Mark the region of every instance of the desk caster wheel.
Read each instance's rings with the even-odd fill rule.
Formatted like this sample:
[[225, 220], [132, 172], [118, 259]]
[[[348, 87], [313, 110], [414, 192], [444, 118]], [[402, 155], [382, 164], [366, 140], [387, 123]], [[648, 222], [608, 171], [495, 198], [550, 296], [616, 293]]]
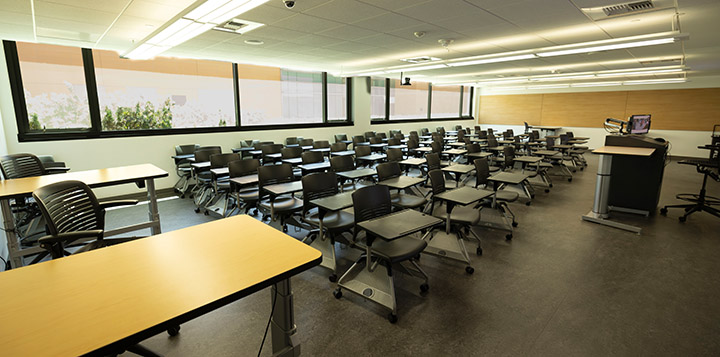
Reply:
[[544, 191], [545, 193], [549, 193], [550, 191], [550, 189], [545, 189]]
[[334, 282], [333, 283], [337, 281], [337, 275], [335, 274], [331, 274], [328, 278], [330, 282]]
[[507, 242], [508, 241], [512, 240], [513, 236], [512, 234], [507, 234], [505, 238], [506, 238]]
[[518, 225], [518, 223], [516, 222], [512, 222], [512, 227], [517, 227]]
[[196, 208], [194, 209], [195, 213], [199, 213], [200, 212], [200, 208]]
[[287, 226], [283, 226], [282, 229], [283, 232], [286, 233], [288, 232], [288, 228]]
[[525, 204], [526, 206], [530, 206], [531, 205], [531, 201], [527, 201]]
[[398, 319], [396, 314], [392, 313], [391, 312], [388, 316], [388, 318], [389, 322], [393, 324], [397, 322]]
[[180, 199], [184, 199], [186, 197], [184, 195], [180, 195], [179, 197]]
[[169, 336], [176, 336], [178, 335], [180, 330], [180, 326], [178, 324], [177, 326], [173, 326], [167, 329], [167, 332]]
[[333, 295], [336, 299], [340, 299], [342, 296], [342, 292], [339, 288], [333, 291]]
[[205, 216], [209, 216], [209, 212], [207, 209], [204, 213]]
[[467, 266], [465, 269], [466, 273], [471, 274], [475, 273], [474, 272], [474, 268], [470, 266]]
[[581, 166], [580, 171], [584, 171], [584, 167], [582, 167]]
[[478, 247], [476, 250], [476, 255], [481, 256], [482, 256], [483, 252], [483, 251], [481, 247]]
[[421, 292], [427, 292], [429, 289], [429, 285], [426, 283], [422, 284], [421, 283], [420, 288]]
[[[554, 184], [549, 184], [549, 188], [550, 186], [552, 189], [553, 185]], [[548, 191], [549, 191], [549, 190], [548, 189]]]
[[661, 213], [659, 214], [666, 215], [668, 211], [668, 210], [669, 209], [662, 207], [664, 208], [661, 208], [659, 212]]
[[680, 216], [679, 219], [680, 222], [685, 222], [687, 218], [684, 216]]
[[572, 182], [572, 178], [568, 178], [568, 182]]

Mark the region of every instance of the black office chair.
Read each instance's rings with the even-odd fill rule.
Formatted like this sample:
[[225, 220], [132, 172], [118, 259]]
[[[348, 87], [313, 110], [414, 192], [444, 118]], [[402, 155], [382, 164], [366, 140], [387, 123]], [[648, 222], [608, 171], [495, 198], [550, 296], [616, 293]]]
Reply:
[[298, 146], [299, 144], [299, 139], [296, 137], [289, 137], [285, 139], [285, 146], [287, 147], [291, 147]]
[[682, 160], [678, 162], [679, 164], [692, 165], [696, 166], [697, 172], [703, 174], [703, 181], [699, 194], [693, 194], [686, 193], [676, 195], [676, 199], [690, 202], [689, 204], [667, 205], [660, 209], [660, 213], [666, 215], [669, 208], [684, 208], [685, 214], [679, 217], [679, 222], [685, 222], [690, 215], [696, 212], [707, 212], [717, 217], [720, 217], [720, 209], [712, 206], [720, 206], [720, 198], [706, 195], [706, 186], [709, 177], [720, 183], [720, 135], [717, 136], [713, 135], [712, 144], [705, 147], [710, 150], [709, 159], [696, 159]]
[[336, 134], [334, 135], [335, 141], [335, 143], [343, 143], [347, 144], [351, 142], [350, 140], [349, 142], [347, 135], [345, 134]]
[[299, 145], [303, 147], [309, 146], [313, 146], [314, 142], [315, 141], [311, 138], [305, 138], [300, 140]]
[[362, 231], [357, 224], [361, 222], [384, 216], [391, 213], [392, 209], [390, 192], [386, 186], [376, 185], [359, 189], [352, 194], [355, 227], [354, 234], [354, 240], [358, 246], [366, 251], [358, 259], [338, 281], [338, 286], [332, 294], [339, 299], [342, 295], [342, 285], [348, 278], [356, 275], [358, 269], [365, 269], [374, 270], [378, 263], [385, 266], [391, 289], [392, 306], [394, 307], [388, 316], [390, 322], [394, 324], [397, 320], [396, 296], [394, 286], [394, 272], [393, 265], [409, 261], [414, 269], [404, 268], [404, 270], [423, 279], [423, 283], [420, 286], [421, 292], [429, 291], [428, 277], [417, 263], [417, 258], [427, 245], [426, 241], [408, 236], [388, 241], [377, 239], [373, 234], [365, 234], [365, 243], [357, 241], [358, 235]]
[[[109, 208], [137, 204], [138, 200], [123, 200], [100, 203], [90, 188], [84, 182], [71, 180], [58, 182], [39, 188], [32, 193], [46, 222], [47, 235], [39, 239], [40, 247], [48, 251], [53, 259], [58, 259], [70, 254], [67, 249], [78, 248], [74, 254], [135, 240], [139, 237], [105, 239], [104, 235], [105, 225], [105, 210]], [[128, 351], [144, 356], [159, 356], [153, 352], [140, 345], [128, 347]], [[172, 326], [166, 331], [172, 336], [179, 334], [180, 326]], [[88, 240], [93, 240], [88, 243], [83, 243]]]
[[[338, 193], [338, 181], [335, 172], [324, 172], [322, 173], [314, 173], [306, 175], [302, 178], [303, 194], [303, 201], [302, 220], [313, 228], [303, 240], [303, 242], [310, 241], [310, 245], [321, 251], [325, 260], [330, 261], [326, 264], [333, 271], [329, 278], [331, 282], [337, 282], [337, 271], [335, 249], [335, 243], [338, 242], [348, 245], [353, 245], [353, 241], [344, 237], [342, 233], [347, 233], [352, 236], [352, 229], [354, 225], [354, 219], [352, 214], [344, 211], [338, 211], [326, 213], [322, 218], [319, 209], [311, 203], [312, 200], [332, 196]], [[322, 240], [318, 240], [320, 223], [321, 219], [324, 231]]]
[[[417, 209], [424, 206], [427, 202], [426, 198], [410, 194], [404, 193], [399, 191], [391, 195], [391, 201], [393, 206], [404, 209], [408, 208], [411, 209]], [[400, 177], [402, 172], [398, 162], [386, 162], [377, 165], [376, 168], [378, 176], [378, 181], [382, 181], [388, 179]]]
[[[173, 188], [178, 193], [180, 198], [184, 198], [185, 194], [189, 188], [190, 179], [192, 178], [192, 170], [190, 164], [191, 162], [187, 159], [175, 158], [174, 161], [177, 175], [179, 176], [179, 180], [175, 184]], [[200, 146], [196, 144], [191, 144], [189, 145], [179, 145], [175, 146], [175, 156], [184, 155], [192, 155]]]
[[347, 144], [344, 142], [337, 142], [330, 145], [330, 151], [331, 153], [345, 151], [347, 150]]
[[[518, 200], [519, 196], [518, 192], [507, 191], [499, 188], [493, 195], [495, 199], [495, 207], [506, 221], [508, 224], [507, 230], [510, 232], [506, 236], [507, 241], [513, 238], [513, 228], [518, 226], [514, 213], [509, 208], [508, 203], [514, 202]], [[488, 187], [490, 172], [488, 161], [486, 158], [479, 158], [472, 161], [476, 169], [476, 188], [481, 185], [488, 190], [493, 188]], [[487, 200], [482, 202], [483, 205], [488, 206], [493, 206], [493, 200]]]
[[386, 150], [386, 154], [387, 156], [386, 160], [389, 162], [399, 162], [403, 160], [404, 159], [402, 149], [396, 148], [391, 148]]
[[[195, 211], [196, 213], [200, 212], [200, 207], [205, 205], [212, 191], [212, 176], [209, 167], [201, 169], [193, 169], [193, 175], [196, 182], [191, 192], [193, 198], [193, 202], [196, 207]], [[208, 162], [210, 161], [210, 156], [216, 154], [221, 154], [221, 146], [207, 146], [198, 148], [194, 153], [195, 163]]]
[[258, 184], [260, 195], [260, 200], [257, 206], [263, 211], [263, 221], [269, 217], [273, 221], [279, 218], [283, 232], [287, 232], [288, 228], [287, 226], [288, 222], [292, 223], [296, 226], [300, 226], [298, 222], [293, 219], [293, 215], [300, 212], [303, 207], [303, 200], [295, 197], [294, 194], [275, 196], [263, 190], [263, 187], [274, 184], [290, 182], [296, 180], [293, 173], [292, 166], [288, 164], [279, 164], [281, 165], [262, 166], [258, 167]]
[[275, 164], [281, 160], [281, 151], [283, 148], [283, 144], [267, 144], [269, 145], [264, 145], [260, 147], [262, 154], [262, 164], [265, 165], [271, 164]]
[[372, 152], [371, 148], [368, 146], [358, 146], [355, 148], [356, 166], [368, 166], [372, 164], [374, 162], [360, 159], [358, 158], [370, 155]]
[[320, 163], [324, 161], [324, 155], [320, 152], [308, 151], [301, 153], [302, 163], [303, 164]]
[[298, 146], [293, 146], [295, 147], [290, 147], [282, 148], [281, 151], [281, 160], [283, 159], [300, 158], [303, 152], [302, 148]]
[[[257, 184], [241, 186], [230, 180], [230, 192], [235, 201], [235, 207], [232, 211], [236, 210], [239, 212], [244, 209], [245, 213], [249, 213], [251, 208], [255, 209], [251, 213], [253, 216], [257, 214], [257, 203], [259, 199], [259, 189]], [[259, 159], [250, 159], [246, 160], [239, 160], [228, 162], [229, 176], [231, 179], [233, 178], [257, 174], [257, 170], [260, 165]], [[230, 215], [234, 212], [231, 212], [227, 215]]]

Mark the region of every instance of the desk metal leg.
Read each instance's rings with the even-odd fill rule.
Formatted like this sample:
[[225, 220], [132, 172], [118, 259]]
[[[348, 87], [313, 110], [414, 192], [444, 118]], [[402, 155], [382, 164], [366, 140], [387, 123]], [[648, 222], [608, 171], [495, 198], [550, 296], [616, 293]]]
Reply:
[[19, 245], [18, 238], [15, 232], [14, 218], [12, 212], [9, 199], [4, 199], [0, 201], [3, 219], [3, 226], [5, 231], [10, 262], [12, 268], [17, 268], [22, 266], [22, 255], [19, 254]]
[[272, 299], [276, 299], [272, 321], [271, 331], [272, 347], [273, 356], [282, 356], [284, 357], [300, 355], [300, 345], [294, 345], [292, 341], [292, 336], [296, 333], [297, 328], [294, 322], [293, 295], [291, 289], [290, 280], [286, 279], [274, 284], [272, 289], [271, 304], [273, 303]]
[[154, 179], [150, 178], [145, 180], [146, 182], [147, 195], [148, 199], [149, 219], [152, 224], [151, 231], [153, 235], [160, 234], [161, 230], [160, 219], [158, 209], [157, 198], [154, 183]]
[[594, 201], [592, 211], [587, 214], [582, 216], [583, 220], [608, 226], [637, 233], [641, 233], [641, 228], [634, 226], [617, 222], [610, 221], [608, 218], [608, 197], [611, 177], [612, 155], [600, 155]]

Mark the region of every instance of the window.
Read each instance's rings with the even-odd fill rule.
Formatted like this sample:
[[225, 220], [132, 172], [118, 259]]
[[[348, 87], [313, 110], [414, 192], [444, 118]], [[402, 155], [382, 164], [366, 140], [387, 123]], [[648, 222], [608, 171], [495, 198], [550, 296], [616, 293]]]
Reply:
[[462, 110], [462, 116], [465, 117], [472, 117], [471, 108], [472, 95], [471, 94], [472, 87], [468, 86], [463, 86]]
[[371, 119], [385, 119], [386, 115], [386, 78], [371, 78], [371, 99], [370, 97], [371, 104]]
[[43, 131], [47, 129], [88, 129], [91, 125], [87, 91], [81, 49], [54, 45], [23, 43], [17, 43], [17, 50], [27, 113], [28, 127], [30, 131]]
[[105, 131], [124, 130], [235, 126], [235, 109], [233, 96], [232, 65], [226, 62], [168, 58], [159, 57], [151, 60], [134, 61], [120, 58], [115, 52], [94, 50], [93, 54], [102, 127]]
[[460, 86], [433, 86], [431, 93], [431, 118], [456, 118], [460, 116], [460, 110], [461, 88]]
[[423, 82], [414, 82], [408, 86], [402, 86], [400, 80], [390, 79], [390, 120], [405, 119], [409, 119], [428, 118], [429, 83]]
[[328, 121], [346, 120], [347, 116], [348, 105], [347, 104], [347, 93], [348, 95], [346, 78], [332, 76], [328, 74], [326, 79], [327, 83], [327, 97], [328, 117]]

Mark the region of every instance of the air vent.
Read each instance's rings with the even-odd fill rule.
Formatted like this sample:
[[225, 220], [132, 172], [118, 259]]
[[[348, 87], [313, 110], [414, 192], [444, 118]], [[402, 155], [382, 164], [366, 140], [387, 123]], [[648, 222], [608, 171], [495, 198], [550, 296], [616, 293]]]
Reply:
[[637, 1], [598, 7], [586, 8], [580, 9], [587, 15], [594, 20], [600, 20], [622, 16], [631, 15], [665, 9], [674, 8], [674, 0], [645, 0], [643, 1]]
[[420, 57], [401, 59], [401, 61], [405, 61], [406, 62], [415, 64], [428, 62], [440, 60], [440, 58], [433, 57], [427, 56], [420, 56]]
[[235, 18], [224, 23], [218, 26], [213, 28], [215, 30], [243, 34], [248, 32], [259, 27], [263, 26], [264, 24], [239, 19]]

